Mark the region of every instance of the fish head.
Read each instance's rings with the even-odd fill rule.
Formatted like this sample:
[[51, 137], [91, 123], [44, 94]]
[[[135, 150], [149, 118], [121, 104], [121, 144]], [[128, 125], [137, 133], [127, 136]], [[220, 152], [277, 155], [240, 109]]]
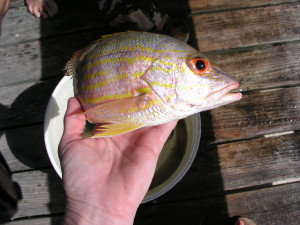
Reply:
[[184, 59], [177, 63], [180, 68], [175, 72], [176, 82], [175, 88], [176, 100], [173, 105], [173, 108], [179, 112], [187, 115], [211, 109], [230, 103], [240, 100], [243, 94], [239, 93], [229, 92], [239, 87], [239, 83], [233, 79], [225, 72], [212, 63], [207, 57], [197, 51], [187, 55]]

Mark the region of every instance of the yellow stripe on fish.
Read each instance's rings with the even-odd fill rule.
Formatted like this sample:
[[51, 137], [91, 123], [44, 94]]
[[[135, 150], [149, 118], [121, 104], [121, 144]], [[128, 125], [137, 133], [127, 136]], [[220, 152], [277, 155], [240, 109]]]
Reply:
[[133, 76], [133, 78], [136, 78], [141, 76], [145, 73], [143, 72], [134, 72], [133, 74], [125, 73], [116, 76], [112, 78], [108, 78], [103, 81], [100, 81], [96, 83], [92, 84], [88, 84], [84, 86], [80, 87], [79, 86], [79, 90], [84, 91], [92, 90], [97, 89], [97, 88], [106, 86], [107, 84], [122, 80], [123, 79], [125, 79], [131, 76]]
[[150, 62], [156, 59], [155, 57], [151, 57], [142, 55], [143, 56], [129, 57], [124, 57], [106, 58], [100, 59], [92, 63], [87, 64], [84, 68], [85, 69], [90, 69], [93, 67], [95, 67], [102, 64], [116, 63], [125, 62], [132, 64], [138, 61], [141, 61]]
[[153, 67], [149, 70], [152, 72], [161, 70], [159, 71], [161, 71], [165, 73], [170, 73], [173, 69], [173, 67], [169, 69], [166, 69], [162, 67]]
[[154, 81], [156, 82], [152, 82], [148, 84], [151, 86], [158, 86], [168, 88], [175, 88], [175, 87], [174, 83], [167, 84], [162, 82]]
[[176, 97], [176, 94], [174, 93], [170, 95], [166, 98], [166, 102], [169, 102], [172, 98]]
[[169, 46], [167, 47], [165, 45], [161, 45], [161, 47], [167, 48], [166, 49], [161, 50], [163, 49], [159, 49], [155, 52], [160, 53], [184, 53], [184, 51], [182, 50], [171, 49]]
[[87, 98], [83, 99], [84, 102], [90, 104], [95, 104], [110, 100], [114, 100], [119, 99], [126, 98], [134, 96], [132, 91], [129, 91], [125, 93], [121, 93], [109, 95], [105, 95], [94, 98]]
[[113, 50], [113, 52], [120, 52], [133, 51], [137, 52], [142, 51], [148, 52], [152, 52], [156, 49], [150, 47], [146, 47], [140, 44], [139, 44], [135, 46], [124, 46], [117, 48], [104, 50], [98, 53], [91, 55], [90, 58], [93, 59], [104, 55], [111, 54]]
[[84, 76], [84, 80], [87, 80], [92, 79], [96, 77], [99, 77], [104, 75], [108, 75], [111, 71], [112, 70], [102, 70], [95, 73], [89, 74], [87, 74]]
[[135, 92], [143, 94], [147, 94], [151, 92], [151, 88], [149, 87], [143, 87], [138, 89], [129, 91], [125, 93], [116, 94], [100, 96], [95, 98], [88, 98], [84, 99], [85, 102], [89, 104], [95, 104], [101, 102], [112, 100], [121, 99], [131, 97], [133, 97]]
[[151, 92], [151, 88], [149, 87], [142, 87], [144, 88], [140, 88], [135, 91], [138, 93], [143, 94], [147, 94]]

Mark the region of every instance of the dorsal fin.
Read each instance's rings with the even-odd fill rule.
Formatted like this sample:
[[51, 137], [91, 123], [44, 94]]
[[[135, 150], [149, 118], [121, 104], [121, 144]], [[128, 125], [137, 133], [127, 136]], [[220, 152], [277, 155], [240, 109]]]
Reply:
[[99, 41], [100, 40], [105, 38], [112, 37], [123, 33], [125, 32], [117, 32], [119, 33], [115, 33], [101, 36], [101, 38], [100, 39], [95, 41], [89, 45], [85, 48], [82, 49], [75, 52], [72, 57], [67, 63], [65, 67], [65, 71], [66, 71], [65, 75], [67, 76], [71, 76], [75, 75], [77, 66], [83, 59], [87, 54], [95, 48]]
[[101, 38], [106, 38], [111, 37], [125, 33], [127, 32], [118, 32], [114, 33], [105, 35], [102, 35]]
[[87, 54], [95, 48], [98, 43], [98, 39], [97, 41], [95, 41], [91, 44], [86, 47], [86, 48], [79, 50], [74, 53], [72, 57], [67, 63], [65, 67], [65, 71], [66, 71], [65, 75], [67, 76], [71, 76], [75, 75], [77, 66], [83, 59]]

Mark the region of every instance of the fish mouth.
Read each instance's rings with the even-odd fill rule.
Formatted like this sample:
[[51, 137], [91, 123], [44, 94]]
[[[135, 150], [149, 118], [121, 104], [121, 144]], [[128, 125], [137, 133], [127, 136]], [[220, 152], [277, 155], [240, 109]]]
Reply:
[[213, 107], [213, 108], [230, 103], [240, 100], [242, 97], [242, 93], [239, 92], [235, 93], [229, 92], [239, 87], [239, 83], [237, 82], [235, 82], [225, 87], [220, 90], [214, 92], [208, 95], [207, 100], [212, 103]]

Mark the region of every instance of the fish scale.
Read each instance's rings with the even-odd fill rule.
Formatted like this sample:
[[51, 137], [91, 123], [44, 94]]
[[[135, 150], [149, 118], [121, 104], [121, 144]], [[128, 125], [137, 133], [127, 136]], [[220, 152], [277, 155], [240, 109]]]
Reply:
[[[96, 124], [92, 137], [99, 137], [112, 136], [128, 132], [146, 126], [157, 125], [180, 119], [198, 112], [220, 106], [241, 99], [241, 93], [227, 93], [239, 84], [231, 78], [224, 72], [210, 62], [208, 58], [192, 47], [174, 38], [165, 35], [142, 32], [135, 32], [131, 31], [104, 36], [83, 49], [76, 52], [66, 65], [66, 75], [74, 76], [74, 91], [84, 110], [84, 113], [89, 121]], [[201, 68], [196, 67], [201, 64]]]

